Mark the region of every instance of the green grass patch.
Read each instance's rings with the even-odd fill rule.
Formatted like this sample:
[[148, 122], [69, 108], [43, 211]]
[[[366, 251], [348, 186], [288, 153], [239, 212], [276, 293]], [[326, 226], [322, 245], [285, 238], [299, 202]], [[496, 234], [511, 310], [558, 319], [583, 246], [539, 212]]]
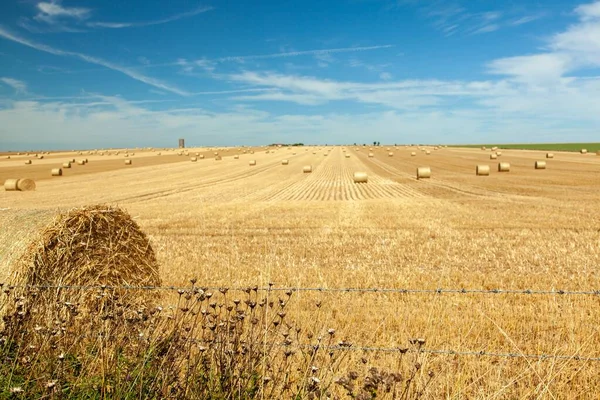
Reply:
[[600, 143], [532, 143], [530, 144], [488, 144], [466, 145], [453, 145], [449, 147], [481, 148], [482, 146], [486, 146], [486, 148], [497, 147], [500, 149], [511, 149], [534, 150], [561, 151], [567, 151], [578, 152], [582, 149], [587, 149], [589, 153], [594, 153], [600, 149]]

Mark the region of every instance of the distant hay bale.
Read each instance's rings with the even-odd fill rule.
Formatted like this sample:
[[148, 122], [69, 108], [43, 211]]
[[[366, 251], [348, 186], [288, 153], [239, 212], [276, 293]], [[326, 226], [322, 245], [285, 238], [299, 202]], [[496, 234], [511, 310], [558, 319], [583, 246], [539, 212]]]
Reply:
[[239, 155], [234, 155], [233, 159], [234, 158], [235, 159], [239, 159]]
[[220, 155], [218, 155], [214, 157], [215, 161], [219, 161], [223, 159], [222, 158]]
[[479, 176], [489, 176], [490, 172], [490, 168], [489, 165], [477, 165], [476, 168], [476, 175]]
[[544, 161], [536, 161], [535, 164], [535, 169], [546, 169], [546, 162]]
[[190, 160], [192, 162], [196, 162], [197, 160], [197, 158], [195, 157], [191, 157]]
[[502, 154], [502, 152], [501, 151], [497, 151], [496, 154], [497, 156], [501, 156]]
[[283, 160], [282, 161], [282, 165], [287, 165], [289, 164], [289, 160], [285, 159]]
[[430, 155], [431, 152], [428, 150], [426, 150], [425, 153], [426, 155]]
[[547, 159], [551, 159], [554, 158], [554, 154], [552, 153], [546, 153], [546, 157]]
[[20, 179], [6, 179], [4, 183], [4, 187], [5, 191], [18, 191], [18, 180]]
[[[27, 319], [22, 320], [23, 324], [50, 321], [55, 320], [57, 308], [62, 308], [66, 301], [76, 305], [80, 316], [93, 315], [111, 304], [107, 302], [118, 297], [118, 302], [124, 306], [132, 306], [134, 312], [156, 298], [156, 292], [145, 290], [120, 290], [115, 287], [128, 286], [161, 286], [156, 257], [148, 238], [126, 212], [118, 208], [104, 205], [95, 205], [62, 212], [47, 210], [32, 210], [16, 209], [0, 211], [0, 267], [0, 281], [13, 286], [14, 296], [24, 295], [29, 311]], [[97, 286], [99, 290], [37, 289], [36, 296], [31, 296], [31, 290], [22, 286]], [[14, 313], [14, 307], [6, 307], [1, 312], [6, 316]], [[108, 296], [100, 295], [100, 285], [112, 288], [105, 291]]]
[[307, 165], [303, 167], [303, 173], [311, 173], [312, 171], [312, 167], [311, 165]]
[[315, 155], [318, 153], [314, 152], [311, 154]]
[[491, 151], [495, 151], [494, 152], [499, 148], [495, 146], [491, 148]]
[[83, 160], [78, 160], [77, 163], [79, 165], [85, 165], [85, 161]]
[[345, 157], [346, 158], [350, 158], [350, 154], [346, 154]]
[[62, 176], [62, 169], [60, 168], [55, 168], [51, 170], [51, 176]]
[[199, 159], [204, 159], [205, 157], [202, 153], [199, 157]]
[[132, 165], [132, 160], [127, 159], [127, 160], [124, 161], [125, 165]]
[[24, 178], [26, 179], [18, 179], [17, 186], [18, 190], [21, 191], [33, 191], [36, 189], [36, 185], [34, 181], [31, 179]]
[[367, 183], [368, 181], [368, 177], [367, 173], [363, 172], [355, 172], [353, 176], [353, 179], [354, 183]]
[[498, 163], [498, 172], [509, 172], [510, 170], [510, 164], [505, 162], [500, 162], [502, 163]]
[[11, 158], [10, 154], [9, 156], [6, 156], [6, 159], [10, 159]]
[[197, 151], [195, 154], [196, 158], [197, 157], [200, 155]]
[[416, 156], [416, 152], [411, 152], [411, 156], [414, 156], [412, 157]]
[[490, 154], [490, 159], [497, 159], [497, 155], [495, 153], [491, 153], [493, 154]]
[[392, 152], [388, 152], [388, 157], [393, 157], [394, 153]]
[[368, 156], [369, 158], [373, 158], [374, 156], [374, 154], [373, 153], [369, 153]]
[[587, 149], [581, 149], [580, 152], [582, 154], [587, 154], [588, 153]]
[[158, 152], [157, 155], [160, 156], [161, 156], [161, 152]]
[[329, 154], [326, 152], [322, 155], [327, 156]]
[[249, 166], [254, 166], [256, 165], [256, 161], [254, 160], [250, 160], [249, 162]]
[[44, 159], [44, 156], [43, 155], [39, 155], [38, 158], [39, 159]]
[[217, 156], [220, 154], [218, 152], [214, 152], [214, 155]]
[[250, 154], [254, 154], [254, 151], [252, 150], [251, 149]]
[[481, 150], [486, 150], [486, 146], [482, 146]]
[[70, 162], [66, 162], [62, 164], [62, 167], [65, 168], [71, 168], [71, 164]]
[[27, 160], [24, 162], [27, 166], [28, 165], [32, 164], [32, 161], [31, 160]]
[[431, 176], [431, 171], [430, 167], [418, 167], [417, 170], [417, 174], [416, 172], [417, 179], [421, 179], [430, 178]]

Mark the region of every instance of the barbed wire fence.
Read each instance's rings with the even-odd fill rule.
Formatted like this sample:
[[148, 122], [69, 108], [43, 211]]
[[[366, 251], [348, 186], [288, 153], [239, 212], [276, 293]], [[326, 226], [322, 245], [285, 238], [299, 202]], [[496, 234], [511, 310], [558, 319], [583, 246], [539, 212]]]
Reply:
[[[297, 292], [330, 293], [348, 293], [385, 294], [390, 293], [412, 295], [426, 294], [437, 295], [517, 295], [554, 296], [558, 297], [567, 296], [600, 296], [600, 290], [593, 289], [579, 290], [545, 289], [525, 289], [439, 288], [424, 289], [406, 288], [317, 287], [280, 287], [273, 284], [266, 286], [231, 287], [219, 286], [203, 286], [193, 284], [189, 286], [134, 286], [122, 285], [116, 286], [106, 285], [12, 285], [0, 282], [0, 290], [7, 294], [16, 289], [33, 290], [90, 290], [103, 291], [107, 290], [144, 291], [166, 291], [175, 292], [179, 295], [187, 293], [198, 293], [210, 291], [217, 291], [222, 293], [233, 292], [285, 292], [289, 294]], [[488, 351], [484, 350], [476, 351], [461, 351], [450, 349], [431, 349], [423, 347], [416, 348], [398, 347], [356, 346], [346, 342], [341, 342], [337, 345], [309, 344], [297, 344], [293, 345], [281, 343], [275, 344], [278, 346], [297, 349], [308, 348], [319, 349], [334, 352], [342, 351], [346, 352], [403, 353], [419, 353], [443, 356], [485, 357], [513, 359], [529, 359], [541, 361], [554, 360], [585, 362], [600, 362], [600, 357], [596, 356], [553, 354], [542, 353], [532, 354]]]

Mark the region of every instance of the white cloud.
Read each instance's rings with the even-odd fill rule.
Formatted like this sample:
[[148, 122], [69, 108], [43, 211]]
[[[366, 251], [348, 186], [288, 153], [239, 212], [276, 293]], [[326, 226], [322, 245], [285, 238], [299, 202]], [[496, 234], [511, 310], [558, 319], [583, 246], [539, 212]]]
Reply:
[[308, 55], [311, 56], [322, 56], [340, 53], [348, 53], [369, 51], [390, 48], [395, 46], [387, 44], [385, 45], [381, 45], [357, 47], [341, 48], [323, 49], [300, 51], [283, 52], [270, 54], [260, 55], [232, 56], [219, 58], [215, 60], [219, 62], [234, 61], [241, 62], [251, 60], [253, 60], [280, 58], [304, 56]]
[[514, 26], [518, 26], [526, 24], [537, 20], [543, 17], [545, 15], [541, 14], [536, 14], [538, 15], [530, 15], [521, 17], [511, 21], [509, 24]]
[[185, 18], [188, 18], [208, 11], [213, 10], [213, 7], [198, 7], [196, 9], [178, 14], [173, 15], [165, 18], [151, 21], [133, 22], [88, 22], [86, 25], [90, 27], [97, 28], [107, 28], [116, 29], [134, 27], [141, 27], [164, 24]]
[[13, 88], [16, 92], [17, 93], [26, 93], [27, 91], [27, 84], [24, 82], [13, 78], [5, 77], [1, 77], [0, 81], [9, 86]]
[[567, 54], [553, 53], [540, 54], [525, 56], [519, 56], [496, 59], [488, 64], [490, 73], [502, 75], [509, 75], [522, 80], [532, 82], [544, 82], [553, 81], [561, 77], [568, 70], [571, 59]]
[[579, 21], [569, 27], [564, 31], [551, 36], [548, 41], [547, 52], [525, 56], [509, 57], [495, 60], [488, 64], [489, 69], [491, 73], [512, 76], [516, 79], [536, 84], [543, 82], [550, 82], [559, 80], [568, 74], [583, 68], [595, 68], [600, 67], [600, 0], [596, 2], [580, 6], [575, 9], [575, 13], [579, 16]]
[[90, 17], [91, 10], [86, 8], [74, 7], [70, 8], [61, 6], [58, 2], [39, 2], [36, 7], [40, 12], [33, 18], [38, 21], [43, 21], [50, 24], [55, 23], [60, 18], [70, 18], [78, 20], [84, 20]]
[[80, 53], [62, 50], [26, 39], [10, 32], [0, 26], [0, 37], [4, 38], [31, 48], [44, 52], [60, 56], [74, 57], [89, 63], [102, 66], [111, 70], [119, 72], [133, 79], [164, 90], [181, 95], [189, 95], [187, 92], [176, 87], [160, 81], [154, 78], [148, 77], [132, 69], [120, 66], [111, 62], [95, 57]]
[[583, 21], [587, 21], [596, 19], [600, 19], [600, 1], [594, 1], [596, 2], [581, 5], [576, 8], [575, 11], [580, 17]]
[[380, 79], [388, 81], [392, 79], [392, 75], [390, 73], [386, 72], [383, 72], [379, 74]]

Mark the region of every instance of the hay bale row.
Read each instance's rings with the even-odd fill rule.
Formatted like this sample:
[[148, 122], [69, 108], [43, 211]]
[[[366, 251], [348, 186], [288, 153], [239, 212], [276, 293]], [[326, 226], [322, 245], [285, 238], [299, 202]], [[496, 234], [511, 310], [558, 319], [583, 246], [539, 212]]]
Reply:
[[4, 189], [7, 191], [31, 191], [35, 190], [36, 186], [35, 182], [30, 179], [7, 179], [4, 183]]

